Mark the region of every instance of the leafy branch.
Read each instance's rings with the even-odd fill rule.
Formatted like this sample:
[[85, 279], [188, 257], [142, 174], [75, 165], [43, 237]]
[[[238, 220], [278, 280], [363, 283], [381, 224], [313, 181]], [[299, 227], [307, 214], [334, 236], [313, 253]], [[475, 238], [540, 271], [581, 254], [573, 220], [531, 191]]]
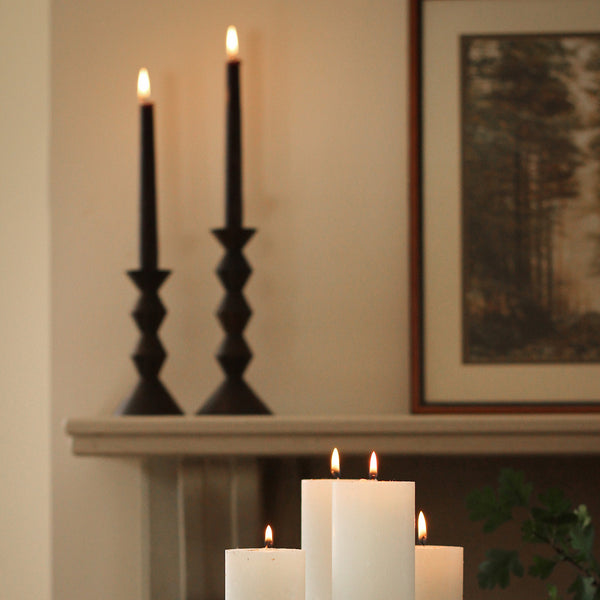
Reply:
[[[560, 489], [550, 489], [534, 497], [533, 484], [527, 482], [522, 472], [504, 468], [499, 475], [497, 489], [488, 486], [470, 493], [467, 498], [467, 507], [472, 521], [483, 521], [483, 532], [492, 532], [508, 521], [516, 520], [515, 509], [519, 509], [522, 542], [545, 545], [545, 554], [535, 554], [526, 572], [531, 576], [545, 580], [549, 578], [558, 564], [565, 563], [571, 566], [575, 572], [575, 578], [567, 590], [574, 600], [600, 600], [600, 567], [593, 555], [594, 527], [586, 505], [579, 505], [575, 509]], [[479, 586], [484, 589], [505, 588], [510, 584], [511, 576], [523, 577], [525, 570], [517, 550], [491, 549], [486, 554], [485, 560], [479, 565], [478, 578]], [[548, 600], [560, 600], [557, 587], [551, 583], [548, 587]]]

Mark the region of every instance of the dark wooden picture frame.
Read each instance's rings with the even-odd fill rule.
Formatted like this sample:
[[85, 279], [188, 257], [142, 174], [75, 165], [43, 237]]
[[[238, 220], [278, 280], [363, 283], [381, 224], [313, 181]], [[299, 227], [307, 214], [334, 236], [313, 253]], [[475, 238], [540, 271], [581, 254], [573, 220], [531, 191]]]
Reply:
[[[424, 150], [424, 73], [423, 56], [425, 32], [424, 27], [424, 7], [430, 0], [409, 0], [409, 81], [410, 91], [409, 106], [410, 130], [409, 135], [410, 157], [409, 177], [410, 217], [410, 257], [411, 365], [410, 369], [412, 410], [416, 413], [549, 413], [600, 412], [600, 363], [577, 365], [584, 377], [597, 382], [598, 395], [595, 395], [595, 383], [585, 394], [585, 398], [577, 397], [580, 387], [571, 387], [569, 397], [547, 399], [541, 395], [535, 398], [513, 391], [497, 398], [461, 397], [451, 391], [444, 397], [430, 398], [427, 385], [428, 353], [426, 345], [426, 330], [428, 326], [426, 310], [425, 264], [431, 250], [426, 247], [424, 230], [426, 209], [423, 191], [425, 185]], [[564, 363], [556, 362], [552, 364], [538, 365], [507, 364], [491, 365], [460, 364], [461, 376], [467, 379], [480, 373], [503, 369], [510, 376], [514, 371], [520, 381], [534, 383], [543, 373], [552, 373], [561, 378], [561, 369], [568, 369]], [[452, 8], [453, 0], [432, 0], [430, 4], [445, 5], [447, 10]], [[480, 5], [477, 10], [485, 10], [485, 3], [495, 4], [489, 0], [471, 0], [473, 5]], [[462, 356], [462, 340], [457, 339], [452, 342], [457, 348], [456, 354]], [[438, 392], [446, 384], [436, 382]], [[454, 298], [454, 302], [462, 305], [463, 299]], [[570, 32], [569, 23], [565, 23], [565, 33]], [[446, 330], [439, 333], [443, 336], [451, 337]], [[536, 35], [544, 30], [527, 31]], [[575, 25], [573, 31], [581, 30], [581, 26]], [[573, 374], [576, 380], [583, 381], [577, 374]], [[586, 31], [595, 26], [586, 24]], [[498, 31], [499, 35], [513, 31]], [[521, 389], [529, 389], [529, 385], [522, 385]], [[461, 261], [461, 257], [454, 257], [455, 261]], [[457, 54], [460, 49], [456, 43]], [[458, 286], [462, 291], [462, 282]]]

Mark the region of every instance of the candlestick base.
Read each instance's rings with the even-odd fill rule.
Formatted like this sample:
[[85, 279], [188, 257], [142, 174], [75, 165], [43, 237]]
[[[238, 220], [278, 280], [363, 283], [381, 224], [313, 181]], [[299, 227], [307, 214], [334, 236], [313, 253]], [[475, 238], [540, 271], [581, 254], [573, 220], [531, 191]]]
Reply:
[[271, 412], [263, 403], [243, 379], [243, 373], [252, 357], [252, 353], [243, 336], [243, 331], [251, 316], [252, 312], [243, 295], [242, 290], [252, 271], [242, 252], [243, 248], [255, 232], [255, 229], [226, 227], [222, 229], [211, 230], [226, 250], [225, 255], [215, 271], [227, 292], [217, 311], [217, 316], [226, 334], [225, 338], [218, 351], [216, 357], [227, 378], [206, 401], [196, 414], [270, 414]]
[[246, 382], [242, 379], [238, 380], [226, 379], [217, 388], [198, 412], [198, 414], [236, 414], [240, 415], [249, 414], [270, 414], [269, 410], [262, 402]]
[[142, 335], [132, 356], [133, 361], [140, 376], [140, 380], [131, 395], [115, 410], [115, 415], [182, 415], [182, 411], [161, 382], [158, 375], [167, 355], [156, 333], [166, 314], [166, 310], [158, 295], [158, 289], [169, 275], [171, 271], [154, 269], [131, 270], [126, 273], [142, 293], [133, 311], [132, 315]]

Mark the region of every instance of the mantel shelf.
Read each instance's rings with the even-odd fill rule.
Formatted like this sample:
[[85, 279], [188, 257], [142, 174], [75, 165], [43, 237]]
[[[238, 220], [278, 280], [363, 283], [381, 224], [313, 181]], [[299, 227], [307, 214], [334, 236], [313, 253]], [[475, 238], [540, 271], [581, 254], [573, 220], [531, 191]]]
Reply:
[[347, 453], [364, 453], [374, 449], [381, 453], [422, 455], [517, 454], [600, 454], [600, 414], [580, 414], [576, 415], [396, 415], [337, 417], [260, 416], [116, 417], [71, 419], [66, 422], [66, 432], [71, 437], [73, 454], [81, 456], [193, 456], [198, 457], [221, 456], [306, 456], [328, 454], [334, 445]]

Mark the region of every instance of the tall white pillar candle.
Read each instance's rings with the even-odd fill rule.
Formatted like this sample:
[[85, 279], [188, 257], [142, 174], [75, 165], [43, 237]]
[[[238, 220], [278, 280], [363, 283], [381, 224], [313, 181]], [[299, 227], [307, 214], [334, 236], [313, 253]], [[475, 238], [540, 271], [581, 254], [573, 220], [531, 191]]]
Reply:
[[[301, 480], [301, 548], [305, 550], [306, 570], [306, 600], [331, 600], [332, 540], [332, 493], [333, 479], [317, 479], [313, 480]], [[332, 476], [339, 477], [339, 452], [334, 448], [331, 459], [331, 468]]]
[[276, 548], [266, 547], [253, 549], [230, 549], [225, 551], [225, 600], [305, 600], [305, 552], [300, 549]]
[[424, 545], [427, 538], [427, 529], [424, 515], [420, 511], [418, 519], [418, 538], [421, 543], [415, 547], [415, 600], [463, 600], [463, 547], [437, 546]]
[[413, 600], [415, 591], [414, 496], [415, 492], [414, 482], [381, 481], [374, 480], [339, 480], [334, 482], [332, 500], [332, 600]]

